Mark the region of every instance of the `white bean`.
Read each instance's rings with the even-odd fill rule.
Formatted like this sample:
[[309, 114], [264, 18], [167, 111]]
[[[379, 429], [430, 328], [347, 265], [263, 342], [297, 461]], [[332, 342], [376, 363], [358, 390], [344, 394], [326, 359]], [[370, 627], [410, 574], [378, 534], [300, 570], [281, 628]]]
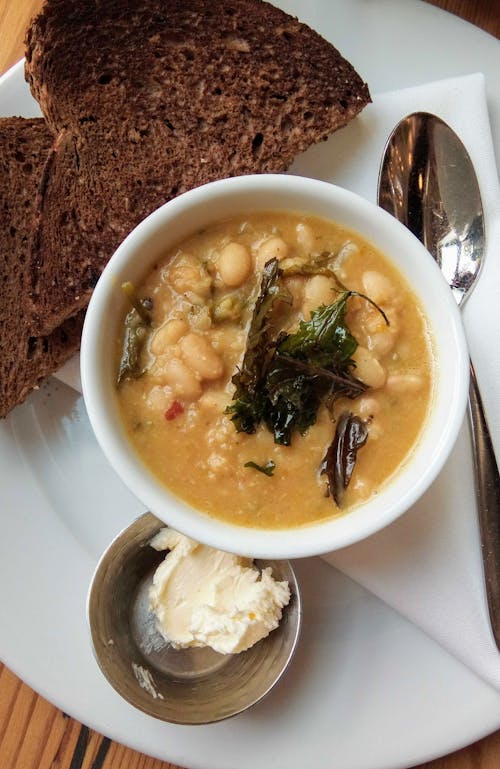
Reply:
[[315, 275], [307, 280], [304, 291], [304, 299], [303, 312], [305, 318], [313, 310], [322, 305], [329, 305], [335, 300], [335, 284], [332, 278], [322, 275]]
[[299, 247], [308, 253], [313, 251], [316, 244], [316, 240], [313, 229], [310, 225], [300, 222], [296, 227], [296, 240]]
[[208, 411], [212, 411], [222, 415], [230, 400], [230, 396], [223, 390], [218, 390], [210, 389], [202, 395], [199, 402], [200, 406]]
[[364, 346], [358, 346], [352, 357], [356, 365], [354, 372], [355, 376], [368, 386], [375, 389], [384, 386], [386, 379], [386, 372], [378, 360]]
[[256, 261], [259, 268], [263, 268], [266, 262], [274, 258], [281, 260], [288, 256], [289, 248], [286, 242], [281, 237], [273, 236], [262, 242], [258, 248], [257, 253]]
[[205, 337], [195, 333], [189, 333], [180, 340], [180, 347], [182, 356], [186, 364], [203, 380], [216, 380], [223, 374], [223, 364], [221, 359], [210, 343]]
[[359, 247], [351, 241], [347, 241], [338, 252], [333, 265], [333, 270], [338, 279], [344, 284], [349, 285], [350, 289], [355, 287], [349, 284], [349, 274], [348, 263], [351, 257], [356, 257], [359, 253]]
[[402, 394], [405, 393], [416, 393], [423, 387], [423, 379], [420, 375], [408, 373], [406, 374], [390, 374], [387, 379], [386, 385], [388, 390], [393, 392]]
[[177, 358], [172, 358], [166, 362], [163, 368], [163, 375], [166, 383], [170, 385], [175, 394], [188, 400], [196, 400], [200, 397], [202, 390], [200, 383], [192, 369], [187, 366], [184, 362]]
[[343, 262], [347, 259], [359, 255], [360, 249], [358, 245], [352, 241], [347, 240], [341, 248], [336, 257], [336, 262]]
[[252, 264], [250, 253], [245, 246], [236, 242], [230, 242], [222, 249], [218, 259], [217, 264], [220, 276], [225, 285], [229, 287], [237, 287], [243, 284], [249, 276]]
[[357, 402], [357, 406], [356, 411], [359, 416], [365, 419], [376, 416], [380, 411], [380, 403], [376, 398], [368, 396], [362, 396]]
[[372, 300], [378, 304], [388, 303], [395, 297], [395, 289], [391, 281], [381, 273], [371, 270], [363, 272], [362, 279], [363, 287], [365, 292]]
[[200, 297], [205, 297], [209, 295], [211, 288], [211, 279], [203, 266], [195, 257], [190, 254], [183, 254], [168, 272], [168, 281], [173, 287], [177, 293], [184, 294], [188, 292], [192, 292]]
[[153, 410], [163, 412], [171, 405], [172, 399], [172, 389], [168, 386], [164, 386], [156, 385], [150, 390], [146, 400], [147, 405]]
[[184, 319], [172, 319], [163, 324], [155, 333], [150, 343], [150, 351], [155, 356], [163, 353], [171, 345], [176, 343], [189, 329], [189, 325]]
[[179, 350], [177, 345], [172, 345], [160, 354], [156, 355], [152, 364], [148, 371], [148, 374], [153, 382], [160, 385], [165, 385], [169, 383], [165, 375], [165, 368], [168, 362], [173, 358], [179, 356]]
[[[353, 316], [351, 329], [355, 335], [357, 331], [363, 338], [368, 335], [380, 332], [385, 332], [388, 328], [386, 321], [380, 312], [373, 306], [367, 303], [366, 300], [361, 300], [363, 303]], [[357, 297], [353, 297], [351, 304], [353, 306]], [[396, 330], [390, 325], [391, 331]], [[351, 308], [348, 309], [350, 314]]]
[[396, 342], [397, 334], [392, 331], [390, 327], [386, 327], [385, 329], [374, 333], [367, 336], [367, 343], [368, 349], [378, 357], [382, 357], [388, 354], [393, 348]]

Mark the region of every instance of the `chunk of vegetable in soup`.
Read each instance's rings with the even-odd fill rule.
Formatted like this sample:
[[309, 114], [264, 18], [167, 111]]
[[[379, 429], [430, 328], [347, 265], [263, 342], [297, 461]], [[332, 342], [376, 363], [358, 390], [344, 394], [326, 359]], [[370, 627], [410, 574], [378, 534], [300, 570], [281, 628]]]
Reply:
[[[125, 370], [117, 390], [119, 407], [130, 441], [146, 466], [175, 494], [208, 515], [237, 524], [268, 529], [298, 527], [342, 514], [375, 494], [398, 470], [418, 440], [432, 399], [434, 368], [432, 339], [426, 318], [412, 290], [395, 267], [365, 240], [329, 221], [295, 214], [261, 213], [230, 219], [201, 230], [166, 254], [137, 289], [136, 304], [147, 300], [149, 326], [141, 322], [140, 348], [134, 348], [134, 366], [123, 369], [124, 333], [117, 342], [117, 372]], [[343, 441], [336, 431], [338, 424], [355, 428], [360, 436], [346, 462], [348, 468], [340, 483], [341, 499], [329, 486], [329, 479], [343, 472], [340, 459], [325, 472], [325, 461]], [[274, 382], [269, 375], [270, 361], [281, 355], [277, 363], [286, 362], [291, 383], [285, 407], [296, 415], [281, 433], [270, 417], [278, 392], [283, 393], [283, 368]], [[345, 346], [343, 361], [314, 338], [315, 359], [308, 359], [305, 338], [318, 333], [319, 323], [335, 315], [338, 322], [337, 336]], [[276, 291], [267, 304], [261, 299], [261, 281], [273, 269]], [[137, 324], [133, 309], [126, 322], [128, 337]], [[248, 422], [248, 400], [253, 394], [259, 402], [249, 406], [253, 418]], [[258, 335], [253, 333], [261, 320], [256, 315], [267, 313]], [[256, 376], [245, 379], [249, 361]], [[340, 315], [331, 307], [342, 304]]]

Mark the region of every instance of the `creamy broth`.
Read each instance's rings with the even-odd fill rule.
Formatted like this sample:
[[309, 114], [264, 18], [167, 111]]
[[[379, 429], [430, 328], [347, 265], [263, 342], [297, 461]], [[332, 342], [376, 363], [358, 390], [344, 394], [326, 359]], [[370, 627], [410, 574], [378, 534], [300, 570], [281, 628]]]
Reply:
[[[138, 297], [151, 299], [151, 322], [141, 356], [142, 376], [123, 378], [116, 392], [128, 438], [145, 464], [170, 490], [196, 508], [212, 516], [236, 524], [270, 529], [295, 527], [343, 514], [375, 493], [389, 480], [413, 450], [424, 424], [432, 397], [434, 370], [432, 339], [426, 318], [410, 287], [388, 260], [361, 237], [326, 220], [284, 213], [263, 213], [229, 219], [202, 230], [166, 253], [137, 289]], [[331, 412], [322, 404], [315, 424], [303, 435], [295, 432], [290, 446], [278, 445], [268, 428], [260, 424], [253, 435], [237, 431], [226, 409], [231, 404], [235, 388], [231, 380], [245, 352], [248, 328], [259, 289], [264, 264], [276, 257], [286, 272], [282, 280], [292, 296], [292, 303], [275, 306], [272, 323], [290, 333], [319, 306], [332, 304], [339, 296], [339, 284], [367, 295], [387, 314], [388, 325], [379, 311], [360, 296], [348, 298], [346, 323], [359, 345], [354, 354], [353, 375], [368, 387], [359, 397], [336, 399]], [[333, 439], [339, 414], [348, 411], [366, 421], [368, 441], [358, 452], [353, 475], [338, 507], [327, 491], [327, 480], [320, 470], [324, 456]], [[288, 265], [301, 264], [327, 252], [335, 256], [328, 262], [335, 274], [294, 274], [286, 277]], [[263, 467], [271, 461], [275, 464], [272, 477], [246, 465], [249, 461]], [[117, 359], [122, 355], [123, 337], [117, 340]]]

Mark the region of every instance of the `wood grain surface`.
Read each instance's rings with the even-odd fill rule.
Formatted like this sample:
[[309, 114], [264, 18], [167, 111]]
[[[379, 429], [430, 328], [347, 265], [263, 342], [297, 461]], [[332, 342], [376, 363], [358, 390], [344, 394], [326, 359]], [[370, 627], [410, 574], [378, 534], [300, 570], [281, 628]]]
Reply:
[[[109, 740], [74, 720], [43, 699], [0, 663], [0, 769], [179, 769], [170, 764], [145, 756]], [[42, 0], [0, 0], [0, 74], [21, 58], [24, 52], [23, 42], [25, 30], [30, 18], [41, 8]], [[437, 760], [420, 765], [419, 769], [500, 769], [500, 735], [500, 731], [462, 750]], [[432, 4], [451, 12], [475, 24], [498, 38], [500, 34], [500, 0], [432, 0]]]

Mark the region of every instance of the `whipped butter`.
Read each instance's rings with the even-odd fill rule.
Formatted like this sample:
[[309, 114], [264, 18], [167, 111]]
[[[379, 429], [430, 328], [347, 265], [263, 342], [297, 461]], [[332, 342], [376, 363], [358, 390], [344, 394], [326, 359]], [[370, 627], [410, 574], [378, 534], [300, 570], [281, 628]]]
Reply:
[[273, 579], [271, 567], [258, 572], [251, 560], [200, 544], [170, 528], [164, 528], [149, 542], [157, 551], [168, 550], [166, 557], [155, 572], [149, 594], [150, 608], [155, 613], [159, 632], [175, 648], [183, 648], [209, 646], [219, 653], [226, 654], [244, 651], [276, 629], [282, 616], [282, 609], [291, 600], [288, 582], [278, 582]]

